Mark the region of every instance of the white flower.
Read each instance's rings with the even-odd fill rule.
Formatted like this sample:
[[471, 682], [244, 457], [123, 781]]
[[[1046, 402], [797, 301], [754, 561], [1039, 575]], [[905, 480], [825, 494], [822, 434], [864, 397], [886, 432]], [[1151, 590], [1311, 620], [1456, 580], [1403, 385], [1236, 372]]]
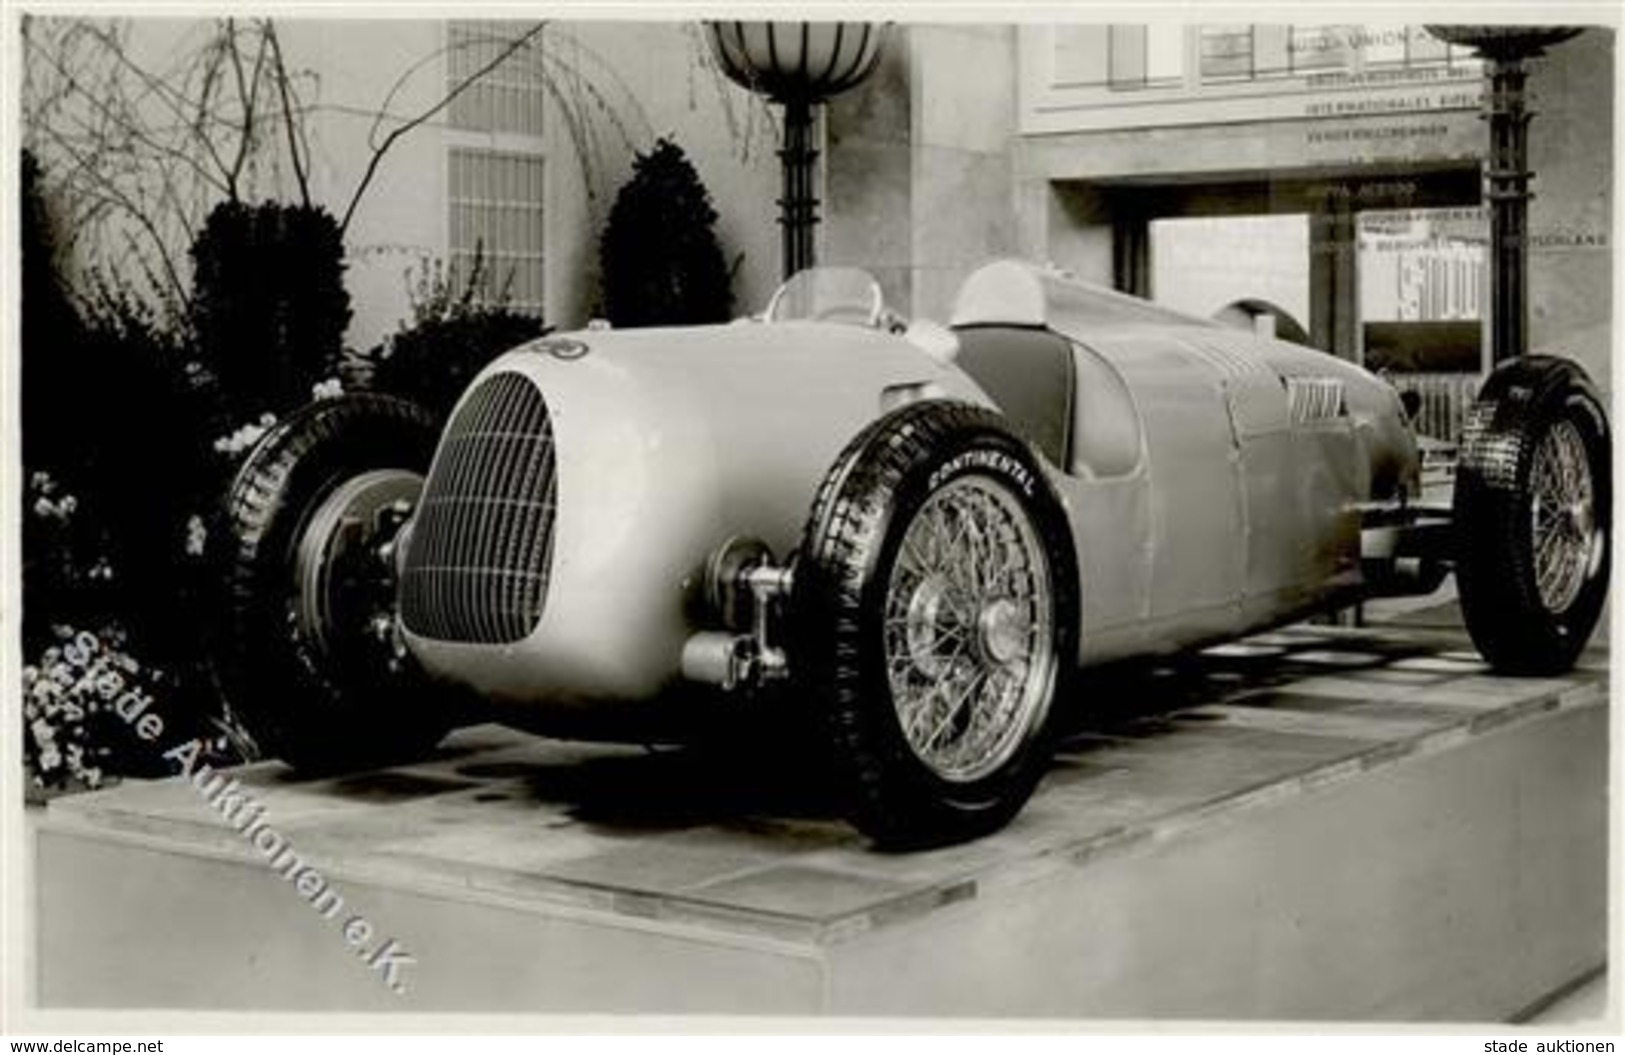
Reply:
[[318, 400], [324, 399], [337, 398], [343, 395], [342, 380], [336, 377], [326, 379], [315, 384], [312, 389], [312, 398]]
[[186, 533], [185, 552], [191, 556], [201, 556], [205, 550], [207, 539], [207, 530], [201, 517], [195, 514], [187, 520]]
[[245, 424], [227, 436], [216, 440], [213, 445], [214, 449], [220, 453], [235, 455], [252, 447], [275, 423], [275, 416], [269, 413], [262, 415], [258, 423]]

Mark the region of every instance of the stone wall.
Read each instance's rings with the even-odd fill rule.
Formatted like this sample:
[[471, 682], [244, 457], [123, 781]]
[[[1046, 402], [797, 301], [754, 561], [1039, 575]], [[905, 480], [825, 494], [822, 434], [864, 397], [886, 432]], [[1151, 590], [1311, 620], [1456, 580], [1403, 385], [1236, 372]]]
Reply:
[[1014, 29], [1006, 25], [939, 24], [897, 27], [880, 68], [868, 83], [828, 105], [825, 221], [822, 260], [866, 267], [878, 276], [891, 304], [908, 314], [946, 319], [959, 283], [982, 263], [1018, 253], [1012, 162], [1015, 127]]
[[580, 326], [597, 307], [598, 235], [618, 188], [631, 176], [632, 150], [647, 150], [658, 137], [671, 137], [682, 147], [708, 189], [719, 216], [717, 232], [726, 260], [735, 267], [735, 314], [761, 311], [779, 281], [779, 229], [776, 222], [780, 177], [776, 151], [781, 129], [781, 111], [731, 83], [707, 61], [695, 22], [619, 22], [556, 23], [546, 30], [550, 52], [558, 57], [560, 68], [574, 67], [602, 93], [617, 117], [588, 102], [590, 143], [602, 152], [584, 164], [555, 99], [549, 110], [546, 223], [548, 321], [561, 326]]
[[1530, 63], [1530, 106], [1537, 113], [1528, 129], [1534, 198], [1530, 206], [1530, 340], [1534, 350], [1563, 353], [1580, 361], [1605, 392], [1611, 390], [1613, 293], [1612, 194], [1614, 179], [1614, 30], [1594, 27]]
[[[667, 135], [681, 144], [709, 190], [719, 214], [718, 237], [735, 274], [736, 312], [759, 311], [777, 284], [778, 117], [764, 102], [730, 83], [706, 61], [696, 24], [676, 22], [556, 23], [544, 30], [545, 68], [551, 82], [541, 146], [545, 160], [546, 321], [561, 328], [582, 326], [597, 309], [598, 236], [616, 192], [630, 175], [633, 155]], [[442, 20], [345, 20], [287, 19], [279, 22], [290, 67], [315, 69], [320, 76], [319, 109], [310, 121], [314, 196], [339, 212], [365, 169], [374, 143], [393, 126], [373, 130], [374, 116], [386, 99], [391, 116], [421, 114], [446, 94], [445, 66], [434, 58], [445, 43]], [[499, 149], [514, 147], [512, 136], [449, 129], [442, 112], [393, 145], [361, 202], [349, 231], [347, 279], [355, 313], [348, 337], [353, 347], [368, 348], [409, 315], [408, 273], [424, 259], [444, 256], [447, 244], [447, 147], [452, 144]]]

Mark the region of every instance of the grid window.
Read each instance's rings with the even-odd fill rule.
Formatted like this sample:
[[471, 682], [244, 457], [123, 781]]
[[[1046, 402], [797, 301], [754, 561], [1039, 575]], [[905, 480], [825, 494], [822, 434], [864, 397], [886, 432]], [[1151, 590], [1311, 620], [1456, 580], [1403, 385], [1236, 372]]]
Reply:
[[1102, 26], [1057, 26], [1055, 30], [1054, 79], [1056, 83], [1074, 87], [1101, 87], [1107, 82], [1110, 29]]
[[540, 155], [497, 150], [453, 148], [449, 151], [449, 245], [451, 289], [462, 290], [473, 281], [480, 301], [491, 304], [505, 303], [515, 311], [542, 316], [544, 305], [543, 161]]
[[[545, 92], [541, 74], [540, 36], [536, 34], [453, 98], [446, 112], [453, 128], [472, 131], [505, 132], [535, 136], [542, 136]], [[502, 57], [504, 52], [538, 27], [536, 22], [491, 20], [456, 20], [447, 24], [447, 88], [453, 90]]]
[[1290, 31], [1289, 51], [1291, 68], [1296, 73], [1313, 73], [1348, 69], [1352, 64], [1351, 34], [1359, 27], [1332, 25], [1293, 25]]
[[1201, 30], [1201, 77], [1203, 82], [1251, 79], [1254, 73], [1254, 50], [1253, 27], [1248, 25], [1230, 25], [1226, 26], [1203, 26]]
[[1108, 54], [1110, 87], [1114, 89], [1131, 89], [1179, 84], [1182, 79], [1184, 66], [1183, 28], [1176, 25], [1114, 25], [1110, 27]]

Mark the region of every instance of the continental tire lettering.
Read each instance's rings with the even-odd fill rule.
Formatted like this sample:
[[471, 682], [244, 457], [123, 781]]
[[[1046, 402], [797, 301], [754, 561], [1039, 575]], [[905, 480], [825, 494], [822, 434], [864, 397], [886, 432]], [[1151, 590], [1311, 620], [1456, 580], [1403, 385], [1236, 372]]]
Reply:
[[948, 480], [970, 469], [992, 470], [1013, 480], [1025, 496], [1033, 497], [1035, 482], [1031, 473], [1019, 460], [1003, 452], [990, 450], [972, 450], [956, 455], [935, 470], [928, 481], [930, 489], [935, 490]]
[[1462, 464], [1478, 474], [1485, 486], [1511, 492], [1517, 485], [1517, 467], [1521, 451], [1521, 437], [1517, 432], [1495, 431], [1494, 424], [1499, 404], [1481, 400], [1471, 410], [1463, 432], [1462, 447], [1464, 454]]

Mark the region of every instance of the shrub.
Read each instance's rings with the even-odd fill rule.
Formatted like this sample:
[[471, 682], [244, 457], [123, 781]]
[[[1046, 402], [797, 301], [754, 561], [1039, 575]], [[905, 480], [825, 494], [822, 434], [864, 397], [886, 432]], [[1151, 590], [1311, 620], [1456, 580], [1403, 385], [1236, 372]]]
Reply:
[[662, 137], [650, 152], [636, 156], [633, 176], [615, 198], [601, 241], [600, 252], [605, 314], [615, 326], [686, 325], [725, 322], [731, 315], [733, 301], [728, 270], [714, 231], [717, 215], [708, 193], [680, 146]]
[[190, 570], [182, 566], [188, 518], [211, 499], [219, 471], [205, 440], [213, 415], [204, 377], [179, 337], [162, 329], [151, 310], [126, 287], [91, 275], [92, 295], [84, 299], [84, 317], [69, 299], [54, 263], [48, 209], [33, 178], [23, 184], [25, 217], [22, 405], [26, 501], [23, 528], [24, 632], [29, 641], [39, 643], [51, 624], [97, 611], [121, 613], [155, 640], [189, 637], [174, 606], [184, 604]]
[[308, 401], [312, 387], [337, 372], [343, 355], [343, 337], [351, 315], [349, 297], [343, 285], [343, 243], [338, 223], [323, 208], [272, 202], [254, 205], [226, 201], [213, 209], [191, 250], [194, 266], [191, 322], [201, 355], [218, 380], [223, 405], [239, 420], [253, 419], [265, 412], [285, 412]]
[[[25, 655], [36, 660], [34, 678], [52, 667], [64, 627], [92, 627], [98, 640], [118, 639], [125, 658], [141, 655], [145, 675], [164, 681], [168, 720], [174, 728], [230, 727], [230, 719], [210, 690], [200, 639], [208, 577], [201, 556], [202, 521], [215, 504], [230, 464], [211, 450], [209, 440], [221, 427], [210, 376], [198, 364], [184, 335], [173, 332], [126, 283], [88, 275], [90, 293], [73, 302], [55, 266], [50, 210], [40, 196], [37, 170], [26, 161], [23, 190], [23, 385], [22, 632]], [[77, 764], [102, 773], [147, 772], [150, 751], [128, 752], [129, 742], [102, 736], [108, 729], [80, 718], [89, 711], [60, 702], [24, 721], [34, 775], [61, 783]], [[55, 752], [40, 739], [48, 728]]]
[[412, 284], [412, 321], [367, 354], [364, 372], [370, 388], [407, 398], [443, 418], [476, 374], [496, 355], [549, 331], [541, 320], [509, 310], [504, 298], [493, 304], [479, 299], [483, 283], [481, 258], [478, 254], [466, 280], [459, 288], [448, 279], [443, 263], [425, 264]]

